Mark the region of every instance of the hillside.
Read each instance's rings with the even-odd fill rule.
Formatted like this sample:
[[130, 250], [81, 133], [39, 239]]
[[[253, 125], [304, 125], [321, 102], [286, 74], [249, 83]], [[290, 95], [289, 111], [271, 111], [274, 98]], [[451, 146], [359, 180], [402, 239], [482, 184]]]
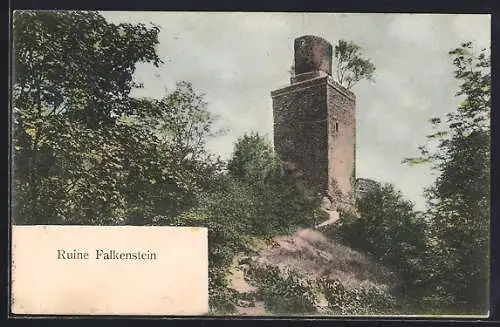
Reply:
[[[391, 288], [396, 284], [396, 279], [393, 273], [386, 268], [377, 264], [365, 255], [341, 244], [327, 237], [318, 230], [308, 229], [299, 229], [293, 235], [275, 237], [270, 243], [258, 250], [256, 255], [249, 257], [239, 256], [231, 273], [231, 282], [232, 288], [241, 293], [249, 293], [256, 292], [256, 288], [252, 284], [250, 279], [245, 274], [250, 263], [278, 267], [281, 271], [290, 270], [296, 272], [310, 280], [315, 280], [319, 278], [323, 278], [334, 281], [338, 280], [348, 287], [355, 288], [364, 283], [369, 283], [380, 286]], [[263, 302], [256, 299], [249, 299], [245, 301], [240, 301], [237, 310], [239, 315], [262, 315], [269, 314], [264, 308]], [[318, 307], [323, 307], [327, 305], [324, 299], [318, 302]], [[321, 313], [321, 308], [317, 311]]]

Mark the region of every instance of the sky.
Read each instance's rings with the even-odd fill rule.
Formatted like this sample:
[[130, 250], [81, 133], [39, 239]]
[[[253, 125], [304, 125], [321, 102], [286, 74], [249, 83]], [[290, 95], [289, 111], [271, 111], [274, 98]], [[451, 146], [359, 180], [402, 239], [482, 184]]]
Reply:
[[411, 167], [401, 164], [401, 159], [418, 155], [417, 147], [426, 143], [426, 135], [431, 132], [429, 118], [442, 117], [455, 109], [460, 101], [455, 95], [459, 86], [453, 77], [453, 64], [447, 52], [465, 41], [473, 41], [478, 49], [490, 46], [490, 15], [454, 14], [355, 14], [329, 13], [149, 12], [101, 12], [108, 21], [115, 23], [121, 22], [154, 24], [160, 27], [158, 52], [164, 62], [160, 68], [144, 64], [137, 65], [135, 78], [144, 84], [144, 88], [133, 91], [135, 96], [160, 97], [175, 87], [175, 83], [182, 80], [191, 82], [194, 88], [205, 94], [211, 112], [220, 118], [216, 126], [229, 130], [225, 134], [210, 140], [207, 146], [211, 152], [225, 159], [230, 158], [236, 139], [246, 133], [257, 132], [273, 141], [273, 123], [271, 91], [289, 84], [289, 69], [293, 62], [293, 40], [301, 35], [314, 35], [322, 37], [335, 45], [339, 39], [350, 40], [361, 46], [363, 53], [376, 65], [375, 82], [362, 81], [351, 89], [356, 95], [356, 174], [358, 178], [369, 178], [385, 183], [393, 183], [419, 210], [424, 208], [423, 190], [436, 178], [428, 167]]

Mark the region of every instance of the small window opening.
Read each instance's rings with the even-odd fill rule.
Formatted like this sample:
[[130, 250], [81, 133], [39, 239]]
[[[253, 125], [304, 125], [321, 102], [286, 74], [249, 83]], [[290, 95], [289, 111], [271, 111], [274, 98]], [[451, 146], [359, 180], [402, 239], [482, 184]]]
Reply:
[[335, 122], [335, 132], [338, 132], [339, 128], [338, 122]]

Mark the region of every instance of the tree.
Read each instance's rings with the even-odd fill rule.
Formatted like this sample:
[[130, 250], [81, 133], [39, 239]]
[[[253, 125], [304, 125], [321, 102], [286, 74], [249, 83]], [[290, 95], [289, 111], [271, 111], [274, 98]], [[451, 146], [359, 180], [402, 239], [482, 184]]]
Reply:
[[206, 138], [210, 136], [213, 117], [209, 114], [202, 95], [196, 93], [188, 82], [179, 83], [175, 90], [161, 100], [137, 99], [130, 96], [131, 89], [140, 86], [132, 79], [136, 63], [143, 62], [159, 65], [161, 61], [156, 52], [159, 28], [139, 24], [110, 24], [96, 12], [42, 12], [18, 11], [14, 18], [14, 78], [13, 82], [14, 142], [14, 217], [15, 223], [110, 224], [150, 224], [156, 214], [174, 216], [193, 203], [195, 196], [220, 169], [220, 163], [209, 156], [204, 149]]
[[[127, 95], [136, 85], [131, 78], [137, 62], [148, 62], [158, 66], [161, 62], [156, 53], [158, 27], [149, 29], [142, 25], [121, 24], [117, 25], [107, 23], [103, 17], [94, 12], [49, 12], [21, 11], [15, 13], [13, 22], [14, 62], [13, 92], [14, 138], [15, 221], [36, 223], [68, 221], [72, 208], [88, 206], [101, 209], [102, 217], [125, 208], [118, 204], [123, 201], [106, 191], [112, 184], [117, 182], [120, 166], [115, 157], [116, 153], [122, 151], [120, 144], [107, 142], [123, 127], [116, 124], [117, 117], [143, 108]], [[79, 196], [79, 201], [73, 203], [70, 199], [78, 193], [78, 189], [85, 189], [86, 193]], [[104, 125], [110, 129], [101, 129]], [[88, 188], [90, 182], [94, 187]], [[149, 136], [136, 135], [145, 138]]]
[[270, 178], [276, 177], [280, 172], [281, 167], [279, 161], [275, 158], [271, 144], [257, 133], [252, 133], [249, 135], [246, 134], [237, 140], [232, 157], [228, 163], [228, 170], [231, 175], [248, 183], [262, 183]]
[[191, 208], [196, 202], [197, 194], [208, 188], [221, 172], [225, 164], [218, 158], [214, 158], [206, 149], [207, 139], [218, 133], [213, 131], [212, 126], [216, 118], [209, 112], [203, 95], [195, 91], [189, 82], [182, 81], [177, 83], [176, 88], [159, 100], [143, 100], [147, 105], [149, 114], [144, 116], [127, 116], [126, 121], [129, 126], [134, 126], [151, 134], [150, 145], [137, 149], [131, 147], [129, 151], [143, 154], [144, 161], [138, 161], [134, 167], [135, 174], [126, 185], [133, 190], [130, 194], [129, 203], [133, 203], [137, 210], [135, 214], [135, 223], [146, 224], [152, 223], [151, 218], [157, 215], [169, 216], [171, 219], [183, 211]]
[[132, 80], [136, 63], [141, 62], [151, 63], [157, 67], [162, 62], [156, 52], [159, 28], [155, 26], [148, 28], [143, 24], [110, 24], [97, 12], [81, 12], [19, 11], [14, 15], [13, 24], [14, 56], [14, 83], [16, 92], [15, 107], [27, 110], [28, 105], [39, 118], [62, 114], [89, 127], [111, 123], [124, 113], [129, 113], [137, 107], [129, 105], [131, 100], [128, 95], [132, 88], [140, 86]]
[[488, 310], [489, 246], [490, 192], [490, 133], [489, 116], [491, 105], [491, 75], [490, 71], [491, 59], [488, 48], [477, 52], [471, 42], [466, 42], [449, 52], [455, 67], [454, 77], [459, 82], [459, 90], [456, 95], [462, 100], [457, 109], [447, 115], [444, 124], [439, 117], [430, 119], [435, 131], [429, 135], [429, 144], [420, 147], [421, 156], [414, 158], [406, 158], [403, 162], [411, 165], [429, 163], [438, 176], [432, 186], [425, 191], [428, 203], [427, 215], [431, 223], [431, 236], [432, 254], [435, 260], [429, 268], [428, 274], [434, 281], [434, 291], [446, 299], [445, 304], [458, 312], [484, 313]]
[[252, 243], [257, 239], [266, 239], [295, 230], [299, 226], [312, 226], [313, 212], [318, 206], [317, 202], [305, 196], [303, 192], [295, 187], [293, 180], [281, 174], [281, 165], [275, 156], [268, 141], [257, 133], [241, 136], [237, 141], [233, 154], [229, 161], [227, 172], [218, 174], [212, 181], [211, 185], [197, 195], [195, 205], [174, 218], [168, 217], [157, 217], [158, 224], [187, 225], [204, 226], [208, 228], [210, 266], [209, 267], [209, 286], [211, 307], [218, 312], [228, 312], [233, 308], [234, 295], [228, 284], [227, 274], [235, 256], [240, 252], [252, 252]]
[[282, 173], [282, 163], [273, 151], [271, 144], [256, 132], [242, 137], [237, 141], [233, 155], [228, 164], [229, 175], [252, 187], [254, 202], [257, 203], [256, 215], [252, 224], [255, 235], [274, 235], [294, 230], [298, 226], [309, 226], [313, 224], [314, 211], [318, 206], [317, 199], [310, 197], [307, 190], [300, 189], [292, 177]]
[[344, 213], [337, 224], [339, 234], [345, 243], [368, 254], [381, 263], [393, 269], [401, 279], [403, 290], [406, 294], [419, 291], [423, 279], [420, 267], [425, 259], [423, 255], [426, 250], [426, 223], [421, 215], [414, 208], [413, 203], [405, 199], [401, 193], [390, 184], [379, 185], [363, 197], [356, 201], [356, 213]]
[[373, 63], [368, 59], [362, 57], [361, 47], [351, 41], [339, 40], [337, 45], [334, 48], [334, 55], [336, 63], [336, 78], [337, 82], [348, 89], [350, 89], [361, 80], [365, 79], [373, 81], [373, 76], [376, 69]]
[[[363, 58], [362, 48], [352, 41], [339, 40], [337, 45], [334, 47], [335, 67], [336, 71], [334, 76], [337, 82], [348, 89], [350, 89], [361, 80], [366, 79], [370, 81], [374, 81], [374, 75], [376, 68], [374, 64], [368, 59]], [[295, 75], [295, 67], [293, 63], [288, 71], [292, 79]]]

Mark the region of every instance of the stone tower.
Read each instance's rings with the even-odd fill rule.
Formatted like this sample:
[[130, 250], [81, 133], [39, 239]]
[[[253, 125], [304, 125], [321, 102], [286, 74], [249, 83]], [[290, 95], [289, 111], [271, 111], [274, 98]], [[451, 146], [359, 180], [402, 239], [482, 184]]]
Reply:
[[354, 94], [334, 81], [332, 77], [332, 45], [322, 38], [314, 36], [301, 36], [294, 41], [294, 74], [289, 85], [271, 92], [273, 103], [274, 127], [274, 148], [283, 161], [285, 171], [293, 175], [323, 199], [324, 206], [332, 210], [341, 209], [354, 204], [355, 170], [355, 98]]

